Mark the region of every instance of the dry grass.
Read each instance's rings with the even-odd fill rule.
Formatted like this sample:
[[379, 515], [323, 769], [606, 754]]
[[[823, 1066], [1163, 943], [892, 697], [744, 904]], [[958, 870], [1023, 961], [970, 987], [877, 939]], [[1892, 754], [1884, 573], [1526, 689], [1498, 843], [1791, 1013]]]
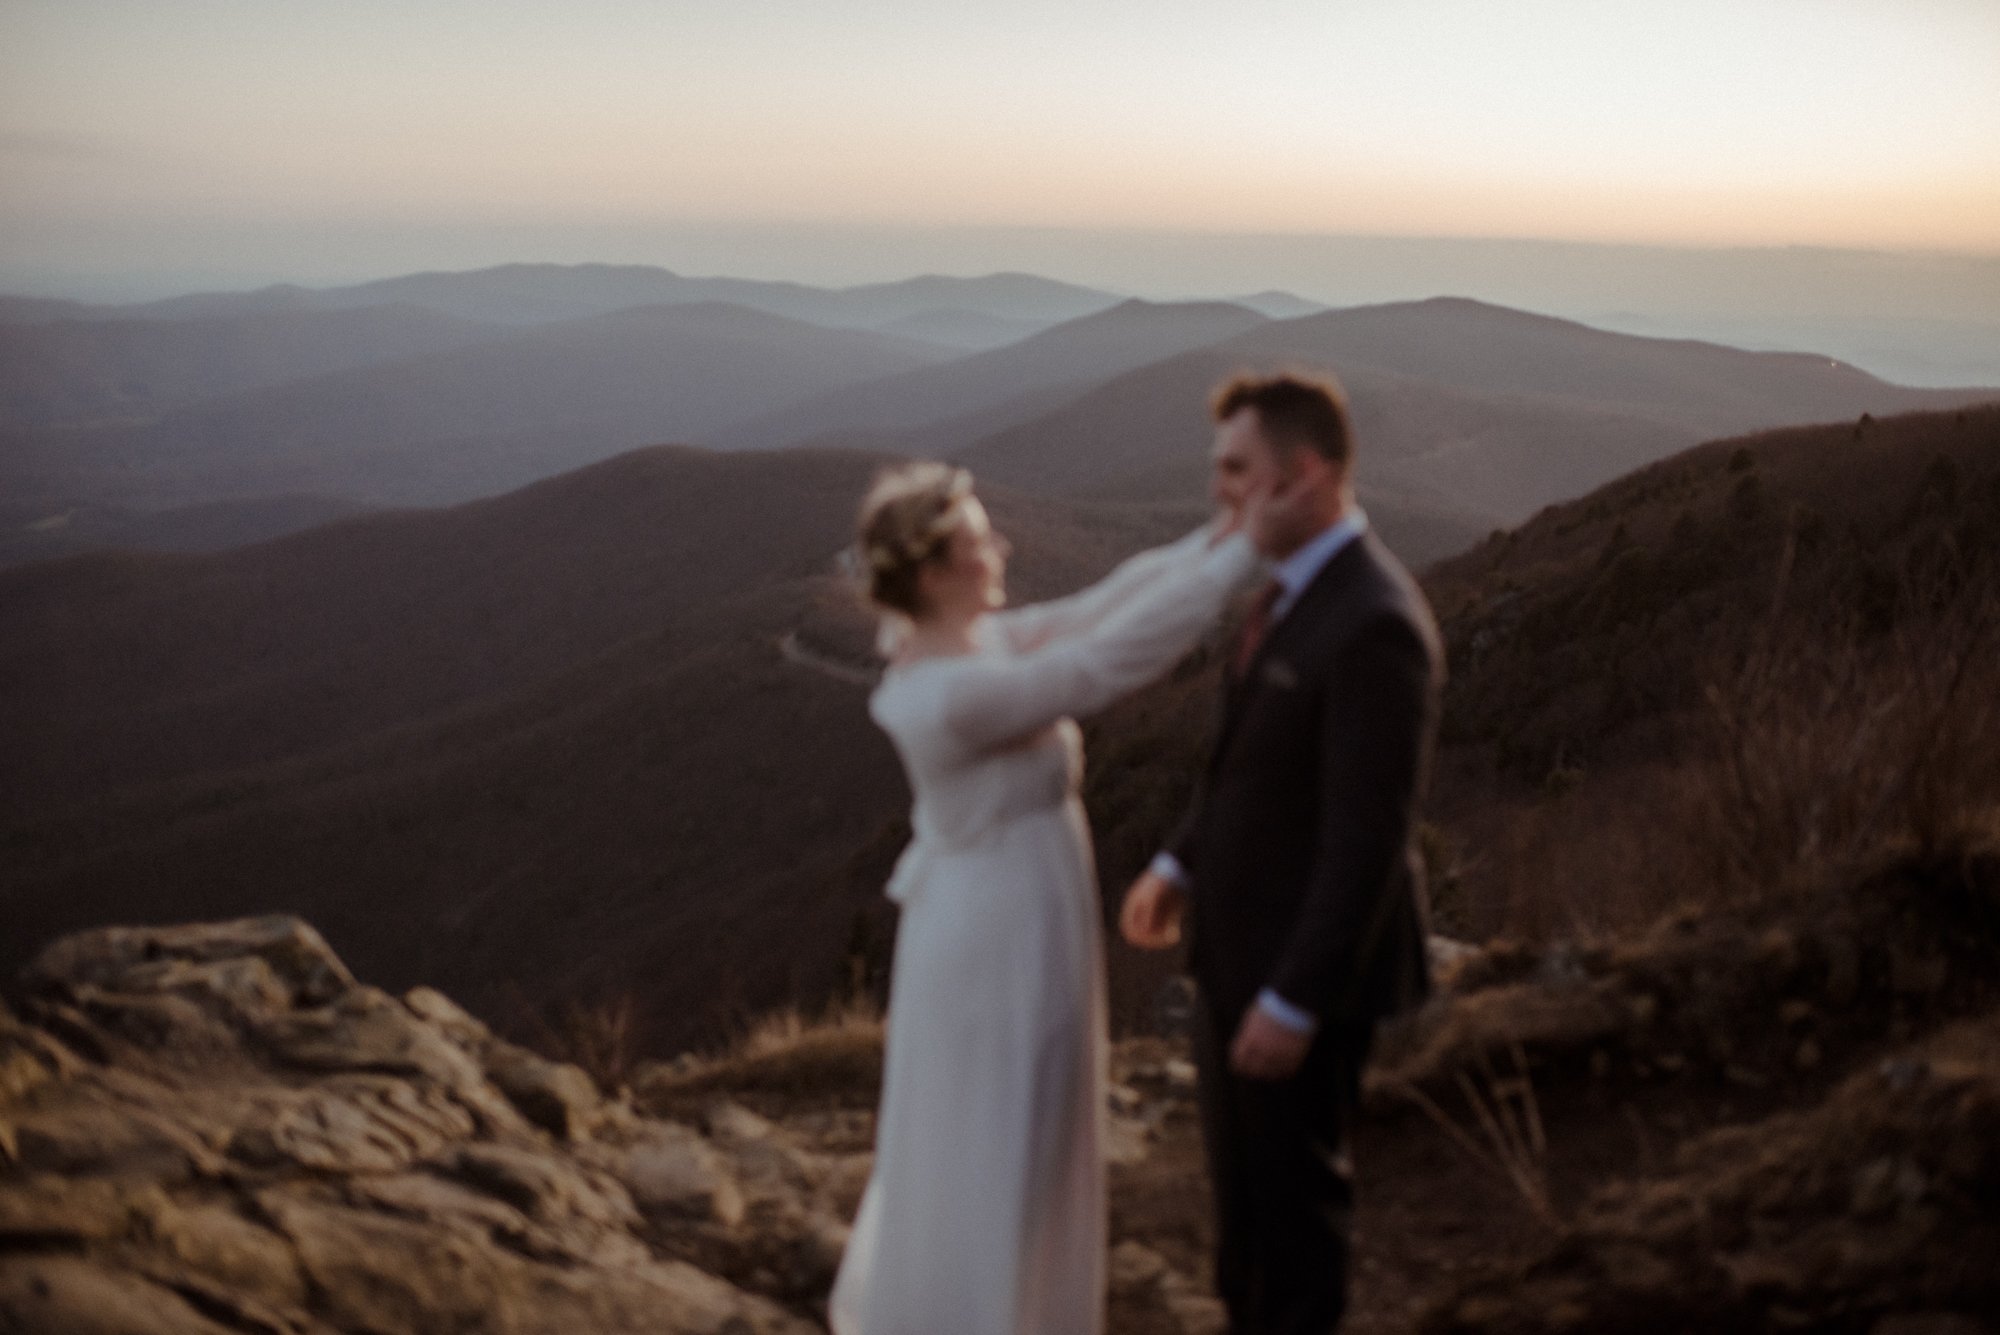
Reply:
[[1476, 935], [1487, 934], [1525, 941], [1588, 940], [1620, 933], [1653, 920], [1713, 883], [1712, 862], [1700, 842], [1687, 836], [1701, 804], [1701, 782], [1692, 768], [1670, 764], [1651, 764], [1584, 776], [1564, 792], [1510, 802], [1488, 813], [1470, 845], [1475, 849], [1461, 876], [1477, 880], [1480, 894], [1465, 911]]
[[643, 1030], [642, 1011], [636, 995], [628, 991], [616, 994], [595, 1005], [571, 1003], [565, 1006], [559, 1032], [566, 1058], [581, 1067], [606, 1091], [615, 1091], [629, 1084], [642, 1049]]
[[1473, 937], [1500, 934], [1533, 940], [1622, 935], [1674, 909], [1800, 885], [1858, 859], [1951, 847], [1979, 834], [1999, 799], [2000, 547], [1991, 518], [2000, 502], [2000, 406], [1879, 421], [1860, 434], [1848, 426], [1803, 428], [1706, 446], [1630, 476], [1431, 571], [1425, 583], [1445, 619], [1452, 669], [1432, 812], [1449, 837], [1458, 885], [1446, 922]]
[[1500, 1176], [1542, 1224], [1555, 1225], [1556, 1215], [1550, 1196], [1547, 1166], [1548, 1142], [1525, 1051], [1518, 1042], [1510, 1047], [1514, 1073], [1503, 1077], [1483, 1051], [1478, 1060], [1480, 1081], [1460, 1070], [1455, 1079], [1477, 1133], [1469, 1129], [1412, 1081], [1398, 1081], [1392, 1087], [1395, 1093], [1415, 1104], [1470, 1159]]
[[1976, 836], [2000, 799], [2000, 699], [1994, 678], [2000, 659], [2000, 582], [1990, 568], [1967, 570], [1954, 552], [1905, 570], [1883, 629], [1868, 626], [1865, 611], [1841, 608], [1817, 613], [1824, 630], [1813, 635], [1813, 617], [1788, 613], [1781, 581], [1770, 619], [1738, 670], [1709, 684], [1706, 830], [1734, 883], [1765, 888], [1793, 886], [1888, 846], [1926, 857]]
[[1875, 634], [1851, 622], [1814, 630], [1801, 618], [1778, 618], [1743, 662], [1709, 673], [1704, 709], [1688, 718], [1683, 756], [1586, 774], [1564, 789], [1517, 800], [1488, 817], [1477, 858], [1486, 870], [1486, 924], [1503, 935], [1538, 940], [1623, 934], [1675, 908], [1795, 890], [1890, 852], [1929, 855], [1982, 840], [2000, 810], [2000, 589], [1990, 577]]
[[860, 1041], [880, 1043], [884, 1019], [881, 1007], [871, 998], [863, 997], [840, 1001], [812, 1015], [798, 1007], [787, 1007], [755, 1017], [726, 1051], [714, 1060], [725, 1063], [755, 1062], [794, 1055], [802, 1048]]
[[646, 1046], [647, 1031], [639, 998], [630, 990], [602, 993], [592, 997], [566, 1000], [559, 1005], [535, 1006], [524, 990], [515, 987], [511, 994], [513, 1025], [534, 1048], [553, 1060], [570, 1063], [582, 1069], [604, 1093], [613, 1095], [630, 1086]]
[[1730, 652], [1712, 652], [1698, 669], [1701, 703], [1654, 725], [1667, 741], [1651, 754], [1597, 770], [1562, 768], [1540, 787], [1491, 804], [1472, 828], [1453, 832], [1472, 853], [1462, 872], [1482, 890], [1482, 929], [1535, 941], [1624, 935], [1670, 911], [1798, 890], [1885, 856], [1933, 857], [1942, 850], [1976, 844], [1992, 833], [2000, 801], [2000, 562], [1966, 557], [1948, 542], [1907, 553], [1899, 570], [1867, 599], [1847, 599], [1820, 579], [1798, 592], [1789, 548], [1771, 583], [1768, 607], [1750, 635]]
[[758, 1016], [746, 1023], [737, 1038], [721, 1051], [705, 1057], [685, 1056], [670, 1064], [647, 1064], [635, 1076], [635, 1091], [648, 1110], [662, 1115], [689, 1116], [725, 1094], [770, 1116], [837, 1108], [873, 1108], [880, 1092], [885, 1021], [879, 1007], [866, 997], [836, 1003], [814, 1014], [792, 1006]]

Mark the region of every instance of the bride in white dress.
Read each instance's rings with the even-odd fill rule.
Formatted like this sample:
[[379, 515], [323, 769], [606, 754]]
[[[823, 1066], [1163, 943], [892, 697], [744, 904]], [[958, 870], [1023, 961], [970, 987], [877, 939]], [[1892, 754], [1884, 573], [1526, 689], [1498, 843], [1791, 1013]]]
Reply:
[[918, 463], [884, 475], [864, 505], [859, 546], [872, 599], [903, 633], [869, 711], [894, 742], [914, 793], [913, 838], [887, 889], [901, 905], [874, 1167], [829, 1304], [835, 1335], [1096, 1335], [1103, 1327], [1106, 1215], [1101, 1139], [1107, 1042], [1098, 899], [1087, 827], [1078, 796], [1080, 733], [1068, 715], [1093, 712], [1163, 673], [1196, 642], [1258, 565], [1247, 540], [1227, 521], [1131, 559], [1098, 584], [1065, 600], [1001, 612], [1007, 543], [992, 530], [963, 470]]

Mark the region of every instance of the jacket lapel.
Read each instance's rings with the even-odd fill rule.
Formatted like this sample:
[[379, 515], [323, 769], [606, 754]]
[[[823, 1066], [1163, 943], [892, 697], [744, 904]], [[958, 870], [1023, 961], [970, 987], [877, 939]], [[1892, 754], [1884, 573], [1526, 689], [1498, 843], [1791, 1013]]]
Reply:
[[1340, 590], [1357, 567], [1367, 559], [1361, 549], [1370, 537], [1364, 532], [1326, 563], [1283, 616], [1269, 629], [1240, 679], [1226, 678], [1223, 717], [1211, 758], [1218, 760], [1227, 748], [1235, 730], [1250, 702], [1266, 687], [1266, 671], [1274, 661], [1282, 663], [1287, 646], [1298, 642], [1310, 627], [1324, 620], [1337, 602]]

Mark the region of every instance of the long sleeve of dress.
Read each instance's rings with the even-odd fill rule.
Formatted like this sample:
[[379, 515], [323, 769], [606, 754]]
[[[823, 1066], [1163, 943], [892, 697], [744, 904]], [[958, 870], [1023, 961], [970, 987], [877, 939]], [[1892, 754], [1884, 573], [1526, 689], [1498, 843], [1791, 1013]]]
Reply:
[[948, 733], [961, 744], [981, 750], [1013, 742], [1067, 715], [1093, 712], [1159, 676], [1191, 648], [1220, 615], [1229, 599], [1259, 568], [1248, 539], [1238, 533], [1202, 554], [1198, 559], [1157, 574], [1090, 625], [1027, 654], [982, 656], [951, 665], [944, 687], [943, 720]]
[[1172, 573], [1197, 563], [1210, 549], [1210, 527], [1204, 526], [1171, 543], [1149, 549], [1126, 559], [1103, 578], [1074, 594], [997, 613], [994, 619], [1007, 645], [1017, 653], [1030, 652], [1094, 625], [1116, 607]]

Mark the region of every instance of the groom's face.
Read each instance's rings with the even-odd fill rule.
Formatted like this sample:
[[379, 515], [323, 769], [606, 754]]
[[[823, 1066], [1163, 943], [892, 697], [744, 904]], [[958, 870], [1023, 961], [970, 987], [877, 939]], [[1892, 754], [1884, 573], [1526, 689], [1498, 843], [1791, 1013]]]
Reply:
[[[1277, 494], [1296, 482], [1286, 454], [1270, 442], [1254, 409], [1243, 408], [1218, 424], [1211, 454], [1211, 495], [1217, 504], [1233, 516], [1239, 513], [1248, 498], [1259, 490]], [[1268, 556], [1284, 555], [1270, 550], [1272, 535], [1256, 532], [1251, 534], [1254, 543]]]
[[1265, 435], [1254, 409], [1244, 408], [1218, 423], [1211, 453], [1211, 495], [1218, 505], [1233, 515], [1240, 511], [1247, 498], [1258, 488], [1271, 488], [1279, 478], [1279, 454]]
[[1219, 506], [1236, 515], [1251, 495], [1262, 491], [1268, 496], [1249, 531], [1253, 544], [1265, 557], [1281, 561], [1338, 518], [1343, 502], [1345, 473], [1305, 446], [1281, 448], [1272, 443], [1254, 409], [1246, 408], [1219, 423], [1212, 452], [1211, 494]]

